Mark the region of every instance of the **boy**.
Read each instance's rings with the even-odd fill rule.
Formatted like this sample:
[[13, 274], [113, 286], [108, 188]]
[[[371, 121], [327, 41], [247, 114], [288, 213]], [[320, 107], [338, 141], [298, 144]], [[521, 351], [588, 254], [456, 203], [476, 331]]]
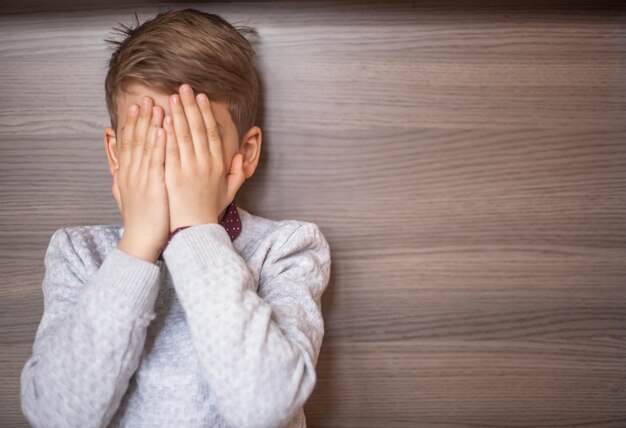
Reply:
[[134, 29], [129, 28], [110, 59], [105, 88], [112, 128], [105, 129], [104, 145], [113, 179], [112, 190], [125, 224], [65, 227], [54, 232], [45, 255], [44, 310], [30, 356], [21, 373], [22, 411], [31, 424], [38, 427], [306, 427], [303, 406], [316, 384], [315, 368], [324, 333], [320, 298], [330, 279], [330, 248], [317, 224], [294, 220], [275, 221], [252, 214], [235, 205], [235, 193], [258, 166], [262, 131], [254, 124], [259, 86], [252, 62], [254, 51], [239, 31], [219, 17], [192, 9], [164, 12]]

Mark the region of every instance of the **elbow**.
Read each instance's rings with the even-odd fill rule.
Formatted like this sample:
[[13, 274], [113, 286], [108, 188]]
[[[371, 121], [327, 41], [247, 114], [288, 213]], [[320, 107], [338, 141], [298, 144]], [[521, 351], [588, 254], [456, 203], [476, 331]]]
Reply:
[[238, 393], [231, 409], [224, 416], [230, 426], [240, 428], [277, 428], [286, 426], [298, 413], [311, 394], [316, 383], [316, 374], [314, 365], [307, 361], [303, 353], [298, 353], [294, 365], [290, 365], [291, 369], [282, 369], [279, 373], [273, 372], [267, 373], [263, 376], [256, 376], [256, 381], [243, 386], [243, 390]]
[[21, 410], [24, 416], [32, 427], [40, 427], [45, 426], [42, 421], [48, 420], [43, 413], [44, 410], [40, 404], [39, 396], [34, 376], [34, 367], [37, 363], [37, 361], [30, 359], [22, 370], [20, 384], [20, 394]]
[[42, 367], [42, 361], [37, 357], [32, 357], [27, 362], [22, 371], [20, 379], [20, 393], [21, 411], [31, 426], [36, 427], [79, 426], [83, 427], [94, 426], [85, 424], [81, 417], [81, 409], [64, 400], [66, 397], [54, 388], [50, 382], [44, 381], [40, 376], [44, 367]]
[[34, 379], [35, 367], [39, 361], [33, 358], [29, 358], [22, 370], [20, 378], [20, 393], [21, 411], [31, 425], [37, 427], [41, 426], [41, 417], [37, 411], [41, 408], [38, 405], [38, 393]]

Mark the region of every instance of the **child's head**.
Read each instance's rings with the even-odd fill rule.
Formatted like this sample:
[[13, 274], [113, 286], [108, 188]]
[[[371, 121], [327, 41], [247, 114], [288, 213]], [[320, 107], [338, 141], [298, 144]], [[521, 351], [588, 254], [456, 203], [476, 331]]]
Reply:
[[207, 94], [220, 129], [228, 169], [234, 154], [238, 152], [244, 155], [243, 165], [246, 176], [251, 176], [257, 166], [260, 153], [261, 129], [254, 125], [259, 101], [259, 80], [254, 65], [255, 51], [243, 34], [256, 34], [255, 30], [246, 26], [235, 27], [217, 15], [203, 12], [193, 9], [160, 12], [153, 18], [140, 25], [136, 16], [137, 25], [133, 28], [122, 25], [122, 29], [114, 29], [125, 36], [121, 41], [105, 39], [116, 47], [109, 62], [105, 83], [106, 104], [112, 127], [105, 129], [104, 142], [112, 174], [117, 167], [117, 150], [116, 135], [121, 136], [120, 129], [124, 124], [127, 111], [131, 104], [139, 105], [144, 95], [152, 96], [155, 106], [160, 106], [166, 114], [170, 114], [168, 100], [169, 95], [179, 92], [180, 85], [187, 82], [197, 94], [201, 92]]

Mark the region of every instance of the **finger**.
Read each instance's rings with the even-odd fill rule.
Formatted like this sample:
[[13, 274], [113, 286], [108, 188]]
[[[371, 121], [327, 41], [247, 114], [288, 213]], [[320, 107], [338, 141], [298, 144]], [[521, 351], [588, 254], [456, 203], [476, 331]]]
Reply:
[[166, 134], [163, 128], [159, 127], [156, 132], [155, 138], [154, 148], [151, 154], [150, 161], [150, 167], [148, 173], [150, 182], [155, 183], [164, 183], [164, 170], [165, 154]]
[[166, 153], [165, 168], [170, 171], [175, 172], [179, 170], [181, 166], [180, 150], [179, 149], [173, 125], [172, 117], [168, 114], [164, 119], [164, 128], [166, 135]]
[[205, 94], [198, 94], [198, 102], [208, 138], [208, 145], [211, 156], [212, 156], [224, 162], [221, 136], [218, 129], [217, 122], [213, 113], [210, 101]]
[[241, 153], [237, 153], [234, 157], [231, 163], [230, 171], [227, 177], [227, 188], [228, 200], [231, 201], [235, 198], [237, 192], [243, 184], [246, 179], [245, 174], [243, 170], [243, 156]]
[[136, 104], [132, 104], [128, 109], [126, 121], [121, 130], [121, 138], [118, 156], [120, 166], [125, 170], [130, 166], [132, 158], [131, 155], [132, 142], [135, 128], [138, 117], [139, 108]]
[[158, 106], [152, 106], [152, 115], [149, 128], [147, 132], [146, 140], [144, 148], [144, 154], [141, 167], [144, 174], [146, 172], [149, 166], [151, 158], [151, 154], [154, 149], [154, 145], [156, 140], [156, 132], [162, 125], [162, 109]]
[[143, 162], [143, 158], [145, 155], [145, 150], [146, 136], [152, 114], [152, 101], [150, 97], [146, 96], [142, 98], [142, 102], [138, 120], [135, 129], [132, 146], [132, 163], [131, 168], [136, 171], [140, 169]]
[[180, 96], [177, 94], [173, 94], [170, 98], [170, 105], [174, 131], [176, 135], [176, 139], [178, 146], [178, 151], [180, 155], [181, 168], [188, 164], [195, 159], [195, 151], [190, 130], [187, 121], [181, 102]]
[[202, 115], [195, 98], [192, 87], [187, 84], [183, 84], [180, 88], [180, 96], [185, 115], [187, 119], [187, 123], [192, 137], [195, 154], [197, 159], [207, 159], [210, 155], [208, 144], [207, 132]]
[[118, 180], [118, 175], [119, 169], [114, 172], [113, 184], [112, 187], [112, 191], [114, 198], [116, 201], [119, 209], [121, 213], [123, 213], [123, 209], [119, 187]]

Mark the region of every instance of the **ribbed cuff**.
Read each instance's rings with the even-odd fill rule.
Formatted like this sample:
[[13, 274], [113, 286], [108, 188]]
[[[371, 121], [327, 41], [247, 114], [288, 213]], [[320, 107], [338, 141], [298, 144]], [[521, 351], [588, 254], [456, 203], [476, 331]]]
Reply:
[[131, 255], [115, 247], [106, 257], [95, 276], [94, 280], [104, 294], [119, 302], [119, 306], [141, 314], [152, 311], [158, 294], [159, 288], [160, 269], [157, 265]]
[[204, 266], [218, 263], [219, 264], [223, 263], [224, 259], [230, 257], [235, 250], [228, 233], [222, 225], [217, 223], [210, 223], [206, 224], [192, 226], [178, 232], [171, 240], [163, 252], [163, 257], [166, 264], [174, 270], [188, 266], [190, 261], [195, 261], [197, 266]]

